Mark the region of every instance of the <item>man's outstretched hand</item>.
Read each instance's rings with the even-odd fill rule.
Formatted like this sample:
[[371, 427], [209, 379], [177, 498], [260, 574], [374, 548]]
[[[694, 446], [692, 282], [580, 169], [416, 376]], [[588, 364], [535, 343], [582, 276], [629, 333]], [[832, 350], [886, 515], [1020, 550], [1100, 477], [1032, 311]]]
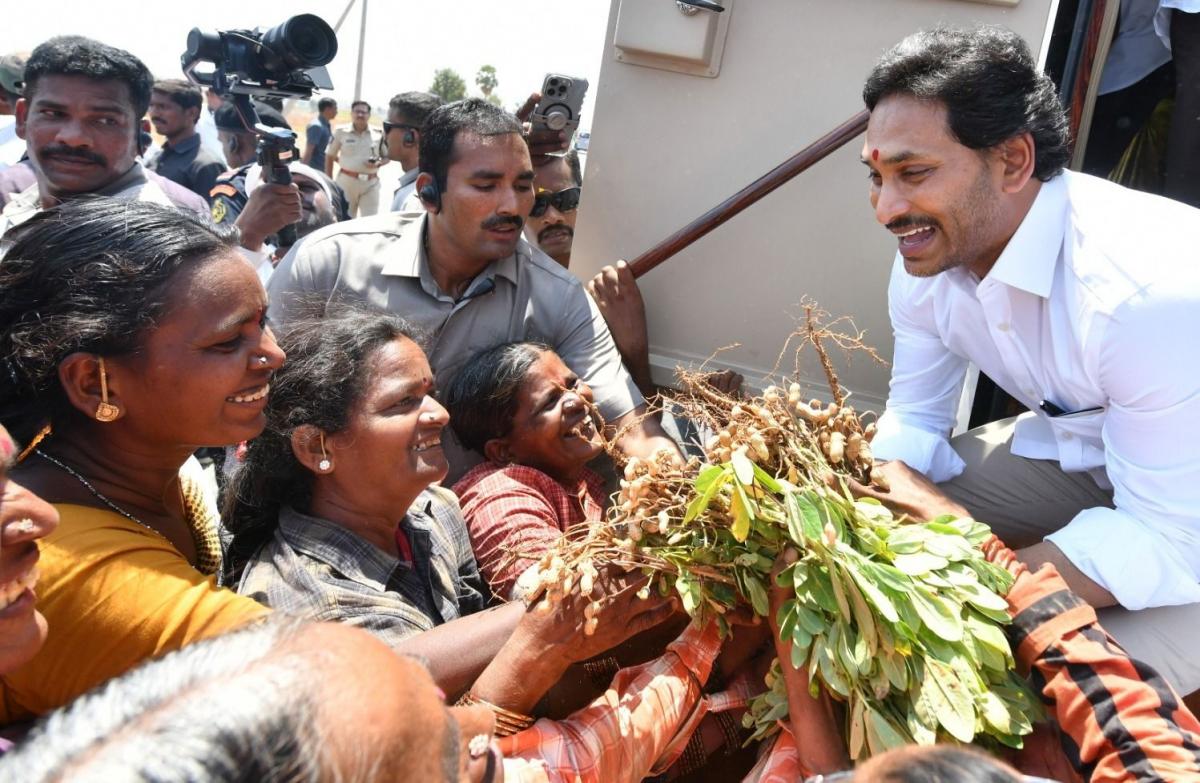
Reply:
[[878, 500], [895, 513], [904, 514], [917, 521], [927, 521], [946, 514], [958, 517], [970, 517], [972, 513], [954, 501], [922, 474], [898, 460], [876, 462], [875, 471], [881, 471], [888, 484], [889, 489], [885, 491], [874, 485], [865, 485], [853, 480], [849, 483], [851, 491], [856, 497], [870, 497]]

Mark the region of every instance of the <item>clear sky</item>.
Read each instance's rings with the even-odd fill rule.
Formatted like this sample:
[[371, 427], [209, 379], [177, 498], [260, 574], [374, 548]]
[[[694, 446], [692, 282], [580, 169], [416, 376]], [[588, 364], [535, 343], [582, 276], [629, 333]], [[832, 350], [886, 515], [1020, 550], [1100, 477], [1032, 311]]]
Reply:
[[[466, 80], [469, 94], [479, 94], [473, 78], [482, 64], [495, 66], [499, 81], [496, 91], [508, 109], [540, 87], [546, 71], [586, 77], [592, 85], [585, 103], [582, 127], [589, 126], [602, 55], [609, 7], [609, 0], [368, 0], [363, 97], [376, 106], [384, 106], [395, 92], [428, 89], [436, 69], [450, 66]], [[173, 0], [69, 0], [45, 5], [25, 4], [21, 13], [7, 14], [0, 42], [0, 52], [28, 51], [53, 35], [82, 34], [128, 50], [140, 57], [158, 78], [181, 77], [179, 59], [191, 27], [230, 29], [274, 26], [292, 13], [315, 13], [334, 26], [349, 0], [303, 0], [294, 4], [259, 0], [192, 2]], [[331, 93], [344, 107], [353, 97], [362, 0], [358, 0], [338, 32], [339, 53], [329, 68], [335, 88]]]

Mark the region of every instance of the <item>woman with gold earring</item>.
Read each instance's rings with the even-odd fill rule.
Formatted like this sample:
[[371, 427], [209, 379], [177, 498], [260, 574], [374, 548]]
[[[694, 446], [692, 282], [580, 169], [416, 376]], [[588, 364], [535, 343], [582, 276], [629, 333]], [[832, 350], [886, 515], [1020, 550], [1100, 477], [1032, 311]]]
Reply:
[[151, 204], [103, 199], [70, 202], [40, 214], [4, 237], [12, 243], [0, 266], [0, 420], [26, 448], [12, 476], [58, 508], [62, 524], [42, 544], [37, 604], [54, 631], [35, 660], [0, 679], [0, 726], [42, 714], [148, 658], [245, 623], [266, 611], [255, 602], [215, 587], [221, 556], [213, 518], [204, 513], [198, 488], [180, 478], [180, 469], [197, 448], [232, 444], [255, 437], [262, 429], [270, 377], [285, 359], [265, 325], [266, 295], [254, 273], [237, 252], [234, 240], [193, 215]]

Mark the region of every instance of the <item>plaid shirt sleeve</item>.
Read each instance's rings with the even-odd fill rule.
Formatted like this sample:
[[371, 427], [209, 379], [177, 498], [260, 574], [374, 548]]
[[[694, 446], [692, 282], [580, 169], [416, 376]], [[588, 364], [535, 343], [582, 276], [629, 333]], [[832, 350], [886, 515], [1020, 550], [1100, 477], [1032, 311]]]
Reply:
[[521, 573], [534, 563], [536, 558], [561, 538], [564, 531], [556, 510], [570, 502], [566, 490], [551, 480], [539, 480], [545, 475], [521, 466], [512, 466], [503, 471], [493, 471], [474, 481], [485, 470], [478, 468], [454, 486], [460, 497], [471, 545], [481, 571], [495, 595], [508, 599]]
[[689, 737], [709, 709], [701, 691], [722, 643], [715, 623], [701, 629], [690, 625], [659, 659], [619, 671], [605, 694], [564, 721], [539, 720], [529, 729], [499, 741], [505, 759], [505, 779], [519, 783], [633, 783], [667, 768], [682, 752]]
[[1060, 726], [1062, 747], [1069, 761], [1085, 780], [1122, 781], [1194, 781], [1200, 779], [1200, 724], [1165, 680], [1151, 668], [1131, 658], [1098, 624], [1094, 609], [1073, 593], [1052, 565], [1030, 573], [995, 536], [984, 547], [989, 559], [1018, 576], [1007, 598], [1013, 622], [1008, 631], [1019, 668], [1026, 673]]

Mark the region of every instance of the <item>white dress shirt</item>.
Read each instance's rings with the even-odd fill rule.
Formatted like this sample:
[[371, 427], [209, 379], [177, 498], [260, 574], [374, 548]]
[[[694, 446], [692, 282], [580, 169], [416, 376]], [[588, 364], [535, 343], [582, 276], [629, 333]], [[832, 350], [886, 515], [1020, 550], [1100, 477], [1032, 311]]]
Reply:
[[[981, 281], [963, 266], [929, 278], [910, 277], [897, 255], [889, 288], [889, 308], [895, 336], [895, 356], [888, 403], [872, 448], [877, 458], [902, 460], [937, 483], [957, 476], [965, 466], [948, 442], [967, 365], [970, 361], [1031, 410], [1018, 419], [1012, 443], [1014, 455], [1059, 461], [1064, 471], [1089, 471], [1101, 486], [1113, 488], [1115, 508], [1085, 508], [1062, 529], [1048, 536], [1078, 568], [1130, 609], [1200, 602], [1200, 210], [1070, 171], [1042, 185], [1034, 204], [988, 275]], [[1048, 401], [1067, 414], [1051, 417], [1038, 406]]]

